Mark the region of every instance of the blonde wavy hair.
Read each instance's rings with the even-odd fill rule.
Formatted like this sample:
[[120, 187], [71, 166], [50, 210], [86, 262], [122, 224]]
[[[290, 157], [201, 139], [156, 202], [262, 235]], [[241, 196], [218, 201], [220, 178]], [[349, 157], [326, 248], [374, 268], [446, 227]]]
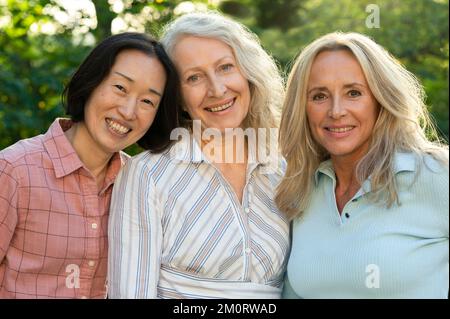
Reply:
[[366, 36], [356, 33], [346, 33], [336, 32], [324, 36], [309, 44], [297, 58], [288, 77], [286, 97], [283, 107], [279, 138], [281, 151], [287, 162], [286, 173], [277, 190], [276, 201], [279, 208], [291, 219], [301, 214], [307, 206], [314, 187], [314, 174], [320, 163], [331, 156], [312, 138], [306, 113], [307, 89], [311, 67], [316, 56], [322, 51], [347, 50], [353, 53], [361, 66], [371, 91], [380, 105], [380, 111], [371, 136], [370, 147], [367, 153], [358, 163], [356, 169], [356, 177], [361, 185], [370, 175], [373, 201], [389, 207], [398, 202], [398, 194], [393, 167], [394, 163], [394, 154], [398, 151], [411, 152], [417, 155], [422, 161], [425, 154], [429, 154], [442, 163], [448, 164], [448, 146], [439, 140], [435, 127], [431, 121], [424, 101], [425, 95], [423, 88], [416, 77], [406, 69], [382, 47]]
[[[231, 47], [235, 56], [239, 68], [249, 83], [251, 96], [249, 111], [247, 116], [243, 123], [243, 128], [270, 128], [279, 126], [281, 105], [284, 97], [284, 84], [277, 65], [274, 60], [262, 47], [256, 35], [243, 25], [216, 12], [211, 11], [199, 13], [190, 13], [183, 15], [167, 25], [164, 29], [161, 41], [169, 56], [173, 59], [173, 51], [178, 41], [181, 37], [189, 35], [220, 40]], [[181, 125], [186, 126], [191, 125], [186, 113]]]

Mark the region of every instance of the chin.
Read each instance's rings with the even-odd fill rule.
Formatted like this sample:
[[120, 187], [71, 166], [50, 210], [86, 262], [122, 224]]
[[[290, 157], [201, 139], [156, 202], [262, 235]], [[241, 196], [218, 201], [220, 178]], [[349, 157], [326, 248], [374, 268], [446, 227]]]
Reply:
[[120, 151], [124, 149], [126, 147], [122, 147], [119, 145], [104, 145], [103, 148], [106, 152], [113, 154]]

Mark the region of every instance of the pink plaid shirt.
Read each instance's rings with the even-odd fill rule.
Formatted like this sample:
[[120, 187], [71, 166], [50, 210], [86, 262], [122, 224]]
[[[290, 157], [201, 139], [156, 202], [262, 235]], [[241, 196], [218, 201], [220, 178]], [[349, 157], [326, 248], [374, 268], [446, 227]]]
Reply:
[[110, 161], [102, 191], [98, 192], [95, 180], [80, 160], [72, 146], [63, 133], [73, 124], [68, 119], [56, 119], [46, 134], [20, 141], [0, 152], [0, 298], [105, 298], [106, 294], [108, 216], [113, 183], [120, 168], [128, 156], [124, 153], [116, 153]]

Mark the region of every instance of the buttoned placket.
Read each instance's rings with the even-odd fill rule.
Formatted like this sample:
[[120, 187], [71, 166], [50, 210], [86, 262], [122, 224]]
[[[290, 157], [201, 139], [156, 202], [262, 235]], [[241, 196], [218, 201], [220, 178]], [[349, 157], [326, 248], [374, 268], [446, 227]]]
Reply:
[[[250, 280], [251, 276], [251, 259], [252, 255], [251, 242], [251, 234], [248, 219], [248, 215], [250, 212], [250, 202], [251, 196], [250, 192], [252, 188], [250, 184], [252, 173], [257, 166], [254, 164], [247, 164], [246, 177], [246, 181], [243, 190], [242, 204], [240, 203], [234, 190], [218, 169], [213, 165], [211, 164], [214, 168], [217, 175], [221, 183], [225, 189], [235, 209], [232, 211], [237, 212], [238, 216], [234, 215], [238, 219], [238, 224], [241, 230], [243, 237], [243, 256], [244, 260], [243, 275], [243, 280], [246, 281]], [[239, 224], [239, 220], [243, 221]]]
[[95, 180], [92, 176], [83, 175], [85, 181], [80, 183], [83, 195], [85, 199], [85, 216], [87, 225], [86, 226], [86, 254], [80, 266], [80, 290], [81, 298], [89, 298], [92, 288], [92, 278], [94, 277], [100, 257], [99, 232], [101, 232], [101, 217], [99, 213], [101, 208], [100, 202], [105, 194], [105, 190], [102, 190], [99, 194]]
[[330, 210], [333, 211], [333, 216], [337, 216], [339, 225], [344, 225], [351, 221], [353, 216], [360, 204], [359, 203], [362, 199], [365, 194], [366, 194], [363, 189], [364, 188], [360, 188], [354, 196], [345, 205], [341, 213], [339, 213], [337, 206], [335, 191], [336, 187], [336, 182], [335, 178], [331, 178], [332, 180], [332, 203], [329, 205], [334, 209]]

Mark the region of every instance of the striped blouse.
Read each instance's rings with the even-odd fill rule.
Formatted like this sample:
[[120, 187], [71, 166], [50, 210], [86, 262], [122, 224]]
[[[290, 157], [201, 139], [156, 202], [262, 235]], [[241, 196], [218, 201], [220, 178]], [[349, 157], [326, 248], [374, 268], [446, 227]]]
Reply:
[[[282, 176], [282, 170], [279, 164], [274, 172], [264, 167], [270, 164], [256, 161], [253, 153], [249, 153], [246, 183], [241, 204], [232, 188], [219, 171], [204, 155], [196, 142], [184, 142], [183, 140], [164, 153], [160, 154], [142, 153], [131, 159], [118, 176], [114, 186], [109, 225], [109, 251], [108, 292], [109, 298], [280, 298], [289, 249], [289, 222], [275, 206], [274, 199], [275, 188]], [[172, 150], [181, 144], [191, 145], [193, 151], [187, 156]]]

